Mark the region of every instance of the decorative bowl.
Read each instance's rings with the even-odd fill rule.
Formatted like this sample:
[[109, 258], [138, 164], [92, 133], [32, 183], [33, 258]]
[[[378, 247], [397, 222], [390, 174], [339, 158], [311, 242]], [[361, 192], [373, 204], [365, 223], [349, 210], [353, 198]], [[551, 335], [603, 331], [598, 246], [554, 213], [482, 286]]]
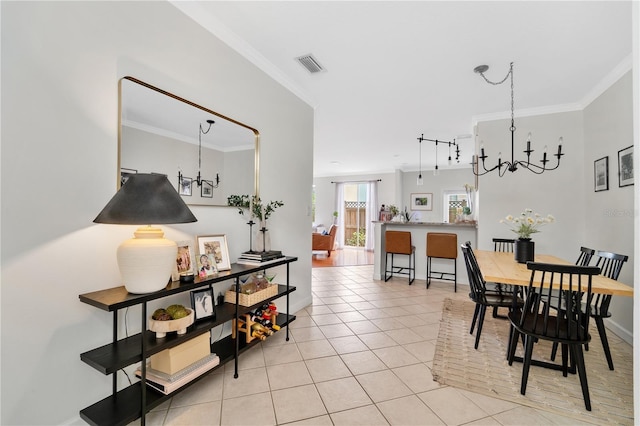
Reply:
[[160, 321], [160, 320], [149, 319], [149, 330], [156, 333], [156, 338], [161, 338], [165, 337], [167, 332], [177, 332], [177, 334], [185, 334], [187, 327], [194, 323], [194, 313], [193, 309], [186, 309], [189, 311], [189, 315], [180, 319]]

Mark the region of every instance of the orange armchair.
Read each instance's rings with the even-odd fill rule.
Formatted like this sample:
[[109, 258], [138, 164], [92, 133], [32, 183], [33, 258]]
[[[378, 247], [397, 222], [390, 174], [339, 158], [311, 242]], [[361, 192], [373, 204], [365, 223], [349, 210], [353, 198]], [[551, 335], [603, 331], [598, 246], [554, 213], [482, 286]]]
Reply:
[[324, 250], [328, 251], [328, 257], [331, 257], [331, 252], [334, 248], [335, 238], [337, 231], [337, 225], [332, 225], [327, 236], [320, 233], [312, 233], [312, 250]]

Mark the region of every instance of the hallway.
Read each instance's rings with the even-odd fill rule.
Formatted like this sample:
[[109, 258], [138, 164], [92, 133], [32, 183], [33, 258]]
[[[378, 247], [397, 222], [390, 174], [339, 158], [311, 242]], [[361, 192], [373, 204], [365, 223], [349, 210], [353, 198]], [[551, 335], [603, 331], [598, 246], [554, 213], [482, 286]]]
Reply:
[[362, 248], [348, 247], [344, 247], [343, 249], [334, 250], [329, 258], [326, 251], [322, 252], [320, 251], [312, 252], [312, 268], [326, 267], [343, 266], [373, 265], [374, 261], [374, 251], [367, 251]]

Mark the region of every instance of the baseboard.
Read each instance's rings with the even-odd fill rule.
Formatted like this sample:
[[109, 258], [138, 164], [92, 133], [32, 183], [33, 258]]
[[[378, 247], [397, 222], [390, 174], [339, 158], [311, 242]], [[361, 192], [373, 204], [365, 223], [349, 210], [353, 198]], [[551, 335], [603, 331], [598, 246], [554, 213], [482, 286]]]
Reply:
[[622, 327], [617, 323], [609, 319], [605, 320], [606, 328], [608, 329], [630, 345], [633, 345], [633, 333], [626, 329]]

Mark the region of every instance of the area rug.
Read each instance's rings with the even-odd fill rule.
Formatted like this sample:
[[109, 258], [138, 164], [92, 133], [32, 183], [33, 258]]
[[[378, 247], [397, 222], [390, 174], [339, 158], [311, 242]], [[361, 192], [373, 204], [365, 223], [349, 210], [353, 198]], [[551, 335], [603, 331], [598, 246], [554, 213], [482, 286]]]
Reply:
[[[612, 333], [608, 333], [615, 371], [609, 370], [595, 325], [590, 331], [593, 338], [585, 355], [585, 359], [592, 409], [591, 413], [585, 409], [579, 378], [576, 373], [563, 377], [562, 372], [534, 366], [530, 369], [526, 395], [520, 395], [522, 364], [516, 361], [509, 367], [506, 356], [509, 328], [508, 320], [491, 318], [491, 309], [487, 310], [478, 350], [474, 349], [475, 335], [468, 334], [475, 306], [471, 301], [456, 301], [447, 298], [444, 302], [441, 323], [433, 363], [433, 378], [441, 384], [468, 390], [477, 393], [560, 414], [586, 422], [597, 424], [612, 424], [633, 425], [633, 358], [632, 347]], [[551, 346], [550, 342], [541, 341], [534, 346], [534, 359], [549, 361]], [[516, 354], [522, 356], [522, 343]], [[560, 352], [555, 360], [560, 362]]]

